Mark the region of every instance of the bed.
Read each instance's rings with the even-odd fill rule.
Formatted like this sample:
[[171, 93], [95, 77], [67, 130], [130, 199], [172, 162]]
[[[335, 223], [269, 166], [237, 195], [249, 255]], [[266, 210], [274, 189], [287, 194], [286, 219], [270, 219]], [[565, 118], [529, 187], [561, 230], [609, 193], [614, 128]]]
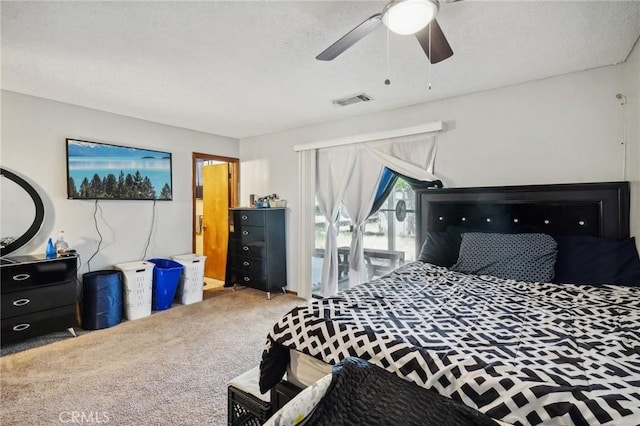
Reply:
[[[400, 378], [412, 386], [434, 391], [465, 408], [469, 407], [502, 424], [596, 424], [635, 425], [640, 424], [640, 263], [634, 239], [629, 237], [629, 186], [627, 182], [427, 190], [417, 193], [417, 246], [422, 260], [406, 264], [387, 275], [330, 298], [313, 301], [288, 313], [270, 330], [261, 363], [260, 387], [263, 392], [272, 389], [272, 402], [278, 386], [299, 389], [324, 376], [347, 359], [355, 357]], [[311, 365], [316, 372], [305, 378], [291, 364]]]

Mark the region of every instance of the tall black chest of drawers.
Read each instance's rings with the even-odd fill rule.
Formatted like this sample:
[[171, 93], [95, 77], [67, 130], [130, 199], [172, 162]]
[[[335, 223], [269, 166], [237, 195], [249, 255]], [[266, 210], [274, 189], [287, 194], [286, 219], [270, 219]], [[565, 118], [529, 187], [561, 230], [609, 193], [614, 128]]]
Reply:
[[266, 292], [269, 299], [272, 291], [284, 291], [287, 284], [286, 261], [285, 208], [268, 208], [262, 209], [234, 208], [229, 211], [229, 238], [225, 282], [226, 287], [239, 285], [255, 288]]
[[23, 340], [52, 332], [68, 329], [74, 335], [73, 327], [76, 323], [76, 290], [77, 258], [73, 256], [48, 259], [43, 256], [17, 256], [2, 259], [0, 267], [1, 312], [1, 339], [3, 344]]

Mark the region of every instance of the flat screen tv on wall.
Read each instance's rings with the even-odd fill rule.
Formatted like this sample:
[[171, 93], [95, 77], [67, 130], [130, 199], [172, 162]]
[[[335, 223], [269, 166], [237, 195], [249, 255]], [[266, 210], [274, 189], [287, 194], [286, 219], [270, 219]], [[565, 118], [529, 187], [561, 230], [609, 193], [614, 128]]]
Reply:
[[146, 200], [172, 200], [172, 153], [73, 139], [66, 139], [67, 167], [67, 199], [81, 199]]

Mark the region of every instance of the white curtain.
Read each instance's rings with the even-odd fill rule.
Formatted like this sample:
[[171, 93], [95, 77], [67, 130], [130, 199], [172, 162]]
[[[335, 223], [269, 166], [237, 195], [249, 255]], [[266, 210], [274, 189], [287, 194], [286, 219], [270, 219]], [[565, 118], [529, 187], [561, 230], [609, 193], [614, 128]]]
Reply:
[[[321, 288], [323, 297], [330, 297], [338, 291], [338, 220], [341, 203], [347, 208], [353, 227], [349, 258], [349, 287], [368, 280], [364, 256], [363, 240], [364, 224], [372, 207], [382, 171], [385, 166], [398, 173], [418, 180], [429, 181], [439, 179], [434, 174], [434, 165], [437, 148], [437, 132], [433, 132], [394, 138], [314, 150], [316, 154], [315, 186], [317, 199], [321, 212], [328, 222], [325, 244], [325, 255], [323, 264]], [[309, 204], [312, 197], [306, 197]]]
[[328, 223], [326, 231], [325, 252], [321, 284], [323, 297], [328, 297], [338, 292], [338, 242], [337, 244], [339, 210], [353, 169], [355, 154], [355, 148], [348, 146], [336, 148], [319, 149], [317, 153], [316, 168], [316, 197], [321, 211]]
[[437, 149], [438, 132], [400, 137], [385, 140], [368, 142], [361, 144], [385, 166], [397, 173], [422, 181], [431, 181], [439, 179], [434, 174], [434, 166]]
[[368, 281], [367, 270], [365, 263], [363, 240], [365, 223], [371, 211], [373, 205], [384, 166], [364, 148], [358, 147], [355, 154], [353, 170], [343, 198], [343, 204], [349, 214], [352, 225], [352, 231], [349, 255], [349, 288]]
[[[298, 151], [298, 181], [299, 185], [298, 192], [298, 225], [297, 229], [299, 234], [293, 238], [297, 241], [298, 257], [298, 275], [300, 283], [312, 283], [312, 267], [310, 259], [315, 249], [315, 236], [316, 164], [316, 150]], [[298, 291], [299, 296], [307, 299], [312, 297], [312, 289], [311, 285], [300, 285]]]

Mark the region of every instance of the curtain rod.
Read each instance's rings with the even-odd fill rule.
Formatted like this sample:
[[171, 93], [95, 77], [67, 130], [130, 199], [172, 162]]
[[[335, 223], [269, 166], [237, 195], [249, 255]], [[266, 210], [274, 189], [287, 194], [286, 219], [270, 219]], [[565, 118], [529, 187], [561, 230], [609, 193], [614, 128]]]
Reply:
[[327, 140], [294, 146], [294, 151], [301, 151], [338, 146], [371, 141], [406, 136], [443, 130], [444, 126], [442, 120], [430, 123], [385, 131], [349, 136], [341, 138]]

